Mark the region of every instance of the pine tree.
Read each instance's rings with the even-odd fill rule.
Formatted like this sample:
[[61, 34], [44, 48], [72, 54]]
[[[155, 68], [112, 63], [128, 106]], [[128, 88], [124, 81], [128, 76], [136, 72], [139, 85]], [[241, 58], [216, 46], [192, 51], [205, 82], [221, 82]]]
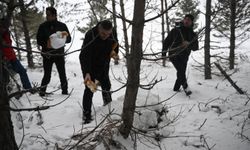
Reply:
[[217, 31], [219, 31], [219, 34], [214, 34], [215, 37], [225, 37], [229, 39], [230, 40], [230, 44], [229, 49], [230, 47], [229, 62], [229, 67], [230, 69], [234, 69], [235, 59], [235, 47], [237, 46], [236, 41], [236, 40], [240, 43], [244, 42], [245, 40], [249, 39], [249, 36], [247, 36], [248, 32], [246, 31], [250, 31], [250, 24], [249, 26], [250, 20], [250, 3], [249, 1], [239, 0], [235, 0], [227, 1], [219, 0], [216, 9], [219, 10], [218, 13], [213, 21], [213, 23], [215, 26]]
[[[230, 20], [231, 12], [230, 7], [231, 1], [229, 1], [219, 0], [218, 3], [217, 8], [215, 9], [220, 10], [213, 21], [213, 25], [214, 23], [217, 31], [218, 30], [221, 34], [217, 34], [214, 36], [221, 37], [225, 37], [229, 38], [230, 36], [230, 25], [231, 27]], [[246, 31], [249, 31], [250, 29], [250, 2], [248, 1], [240, 0], [236, 0], [236, 16], [235, 21], [236, 19], [235, 25], [236, 29], [241, 29], [237, 31], [237, 33], [236, 37], [240, 38], [243, 40], [245, 40], [246, 35]]]
[[[27, 41], [28, 43], [32, 44], [29, 46], [28, 47], [31, 47], [32, 45], [36, 45], [36, 33], [38, 28], [40, 24], [44, 21], [43, 12], [39, 12], [39, 11], [33, 4], [29, 4], [29, 6], [25, 5], [25, 18], [21, 17], [23, 16], [19, 10], [15, 11], [14, 14], [11, 29], [10, 27], [12, 35], [13, 33], [13, 38], [16, 44], [15, 45], [21, 48], [23, 47], [27, 47]], [[29, 35], [26, 34], [26, 39], [25, 38], [24, 32], [25, 30], [23, 25], [23, 21], [25, 21], [26, 27], [29, 32], [28, 33]], [[31, 54], [32, 57], [28, 58], [31, 62], [32, 65], [33, 63], [33, 55]], [[19, 58], [21, 58], [20, 53], [18, 53]], [[29, 39], [29, 42], [26, 40], [28, 39]], [[28, 35], [30, 37], [28, 38], [27, 37]], [[29, 67], [31, 67], [30, 64]], [[22, 52], [25, 53], [27, 52]]]

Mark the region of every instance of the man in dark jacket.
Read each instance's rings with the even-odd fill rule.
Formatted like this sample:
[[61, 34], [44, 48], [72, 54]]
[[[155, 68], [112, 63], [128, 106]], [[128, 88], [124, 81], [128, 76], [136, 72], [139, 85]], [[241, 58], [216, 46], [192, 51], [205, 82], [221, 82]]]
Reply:
[[[49, 84], [51, 77], [51, 73], [53, 64], [54, 62], [56, 66], [58, 71], [61, 84], [62, 94], [68, 95], [68, 86], [67, 79], [65, 71], [65, 67], [64, 48], [64, 44], [58, 47], [54, 48], [53, 47], [50, 40], [51, 36], [56, 34], [57, 33], [66, 33], [66, 43], [70, 43], [71, 41], [71, 37], [67, 27], [64, 23], [58, 21], [57, 18], [57, 12], [55, 8], [53, 7], [47, 7], [46, 10], [46, 21], [40, 25], [37, 34], [37, 42], [42, 48], [43, 65], [44, 71], [44, 75], [41, 83], [41, 87], [40, 96], [45, 96], [47, 85], [48, 84]], [[62, 32], [57, 32], [60, 31]]]
[[186, 74], [185, 76], [187, 65], [188, 59], [191, 52], [191, 50], [198, 50], [198, 39], [196, 33], [194, 33], [193, 28], [193, 24], [194, 18], [191, 14], [187, 14], [184, 18], [179, 27], [175, 27], [175, 28], [171, 30], [167, 37], [164, 41], [163, 46], [163, 50], [162, 54], [164, 58], [166, 56], [166, 52], [168, 51], [170, 60], [176, 69], [177, 71], [177, 79], [174, 86], [173, 90], [175, 91], [179, 91], [180, 87], [182, 86], [186, 94], [186, 95], [190, 95], [192, 93], [189, 88], [187, 83]]
[[[110, 90], [111, 89], [111, 85], [109, 77], [109, 68], [110, 60], [112, 52], [112, 46], [117, 56], [118, 51], [118, 47], [114, 48], [113, 46], [118, 44], [115, 30], [113, 30], [112, 24], [109, 20], [105, 20], [98, 23], [95, 27], [91, 29], [86, 33], [81, 52], [79, 57], [85, 85], [89, 81], [93, 81], [98, 80], [101, 86], [104, 105], [106, 105], [112, 101]], [[85, 123], [89, 123], [91, 120], [91, 113], [92, 101], [93, 93], [89, 87], [85, 86], [85, 89], [83, 97], [83, 112]]]

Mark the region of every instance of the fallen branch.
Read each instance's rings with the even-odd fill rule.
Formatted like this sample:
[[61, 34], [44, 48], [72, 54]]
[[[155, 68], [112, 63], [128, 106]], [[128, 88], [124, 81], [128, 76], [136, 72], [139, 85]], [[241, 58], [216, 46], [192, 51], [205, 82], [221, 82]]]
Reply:
[[199, 130], [200, 130], [207, 120], [207, 117], [198, 129]]
[[239, 94], [243, 94], [245, 93], [241, 90], [242, 89], [238, 87], [235, 82], [231, 79], [229, 75], [227, 75], [227, 74], [218, 63], [214, 63], [215, 65], [225, 77], [235, 89], [236, 89]]
[[68, 149], [71, 150], [75, 148], [84, 140], [90, 135], [94, 133], [105, 121], [111, 114], [114, 110], [113, 109], [110, 113], [110, 114], [107, 115], [97, 126], [84, 136], [75, 144]]

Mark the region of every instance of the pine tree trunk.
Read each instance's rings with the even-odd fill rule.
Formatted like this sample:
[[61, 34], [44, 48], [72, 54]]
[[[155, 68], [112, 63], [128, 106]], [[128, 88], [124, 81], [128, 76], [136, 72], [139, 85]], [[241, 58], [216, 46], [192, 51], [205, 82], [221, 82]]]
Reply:
[[231, 9], [230, 24], [231, 25], [230, 28], [231, 35], [230, 38], [230, 49], [229, 64], [230, 64], [229, 69], [234, 69], [235, 59], [235, 27], [236, 11], [236, 0], [231, 0], [230, 9]]
[[210, 54], [210, 33], [211, 27], [210, 29], [211, 21], [211, 0], [207, 0], [206, 3], [206, 20], [205, 37], [205, 42], [204, 46], [205, 58], [204, 66], [205, 72], [205, 79], [209, 79], [213, 78], [211, 76], [211, 71]]
[[[117, 27], [116, 14], [116, 5], [115, 0], [112, 0], [112, 7], [113, 15], [113, 19], [114, 27], [115, 31], [117, 31]], [[116, 59], [115, 58], [114, 64], [117, 65], [119, 64], [119, 61]]]
[[[18, 150], [18, 148], [15, 140], [12, 122], [11, 119], [10, 111], [8, 108], [9, 104], [9, 100], [7, 95], [6, 86], [8, 82], [8, 75], [6, 70], [5, 72], [2, 65], [3, 63], [2, 51], [0, 51], [0, 120], [1, 118], [0, 125], [0, 150]], [[2, 43], [1, 39], [0, 42]]]
[[[168, 11], [166, 11], [166, 21], [167, 33], [171, 32], [170, 31], [170, 26], [168, 14]], [[168, 4], [167, 0], [165, 0], [165, 9], [168, 9]]]
[[128, 57], [128, 76], [127, 85], [123, 107], [122, 118], [123, 123], [120, 127], [120, 133], [122, 134], [124, 138], [127, 138], [132, 128], [133, 124], [135, 107], [138, 90], [140, 78], [140, 69], [142, 54], [143, 31], [144, 25], [144, 18], [145, 4], [145, 0], [136, 0], [134, 6], [134, 12], [132, 30], [132, 34], [131, 53]]
[[[0, 120], [0, 150], [18, 150], [18, 148], [15, 140], [12, 122], [11, 119], [10, 110], [8, 109], [3, 109], [9, 106], [9, 100], [7, 95], [6, 86], [9, 81], [9, 77], [7, 72], [3, 67], [3, 56], [2, 51], [1, 49], [0, 51]], [[14, 4], [15, 6], [14, 0], [10, 0], [7, 5], [7, 14], [6, 19], [9, 24], [13, 13], [13, 11], [15, 8]], [[1, 36], [0, 39], [0, 50], [1, 48], [2, 40]]]
[[24, 34], [25, 38], [26, 48], [28, 50], [27, 54], [28, 66], [29, 68], [33, 68], [34, 66], [32, 51], [31, 42], [28, 28], [26, 20], [26, 12], [24, 4], [24, 1], [22, 0], [18, 1], [21, 3], [21, 7], [20, 5], [21, 11], [21, 19], [23, 27]]
[[[164, 26], [165, 22], [164, 20], [164, 16], [163, 14], [161, 18], [162, 20], [161, 24], [162, 28], [162, 34], [161, 32], [162, 38], [162, 48], [163, 50], [163, 46], [165, 37], [165, 30]], [[164, 9], [164, 0], [161, 0], [161, 13], [163, 13]], [[166, 66], [166, 62], [164, 58], [163, 63], [164, 68]]]
[[[122, 20], [123, 30], [124, 35], [125, 49], [125, 55], [126, 59], [129, 53], [129, 45], [127, 31], [126, 21], [124, 20]], [[120, 0], [120, 2], [121, 14], [123, 18], [126, 18], [125, 13], [124, 7], [124, 3], [123, 0]]]
[[[14, 38], [16, 45], [16, 47], [20, 47], [19, 40], [20, 38], [17, 33], [17, 29], [15, 25], [13, 27], [14, 32], [13, 30], [14, 34]], [[21, 60], [21, 51], [19, 50], [17, 50], [18, 54], [17, 55], [19, 60]], [[15, 22], [15, 15], [13, 18], [13, 22]]]

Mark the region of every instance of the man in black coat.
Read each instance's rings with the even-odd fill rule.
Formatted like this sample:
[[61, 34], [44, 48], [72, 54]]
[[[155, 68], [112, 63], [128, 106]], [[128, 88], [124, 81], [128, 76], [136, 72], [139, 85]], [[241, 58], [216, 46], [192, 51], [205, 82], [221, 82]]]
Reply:
[[194, 18], [191, 14], [187, 14], [182, 21], [179, 26], [171, 30], [167, 37], [164, 41], [163, 46], [162, 56], [164, 57], [166, 56], [166, 52], [168, 52], [170, 60], [176, 69], [177, 71], [177, 77], [173, 90], [175, 91], [179, 91], [180, 87], [182, 86], [186, 94], [186, 95], [190, 95], [192, 93], [189, 88], [187, 82], [186, 75], [186, 71], [188, 59], [191, 52], [191, 50], [198, 50], [198, 38], [196, 34], [193, 30], [193, 24]]
[[[104, 105], [106, 105], [112, 101], [110, 90], [111, 89], [111, 85], [109, 77], [109, 67], [112, 50], [113, 48], [116, 54], [118, 54], [118, 46], [114, 49], [113, 46], [118, 44], [116, 32], [113, 28], [111, 21], [105, 20], [100, 22], [93, 28], [88, 31], [85, 35], [84, 41], [83, 43], [81, 52], [79, 57], [85, 85], [89, 81], [93, 81], [98, 80], [101, 86]], [[83, 97], [83, 119], [85, 119], [85, 123], [89, 123], [91, 120], [91, 112], [93, 93], [89, 87], [85, 86], [85, 89]]]
[[65, 71], [65, 66], [64, 49], [64, 45], [62, 45], [56, 48], [52, 46], [51, 45], [51, 40], [50, 38], [52, 34], [54, 35], [57, 33], [61, 33], [60, 31], [64, 32], [66, 35], [66, 43], [70, 43], [71, 41], [71, 37], [67, 27], [64, 23], [58, 21], [57, 18], [57, 10], [53, 7], [47, 7], [46, 10], [46, 21], [40, 25], [37, 34], [37, 43], [42, 47], [42, 51], [44, 74], [41, 84], [41, 90], [39, 94], [41, 96], [45, 96], [47, 85], [49, 84], [51, 77], [51, 73], [53, 64], [54, 62], [56, 66], [58, 71], [61, 84], [62, 94], [67, 95], [68, 93], [68, 86], [67, 79]]

